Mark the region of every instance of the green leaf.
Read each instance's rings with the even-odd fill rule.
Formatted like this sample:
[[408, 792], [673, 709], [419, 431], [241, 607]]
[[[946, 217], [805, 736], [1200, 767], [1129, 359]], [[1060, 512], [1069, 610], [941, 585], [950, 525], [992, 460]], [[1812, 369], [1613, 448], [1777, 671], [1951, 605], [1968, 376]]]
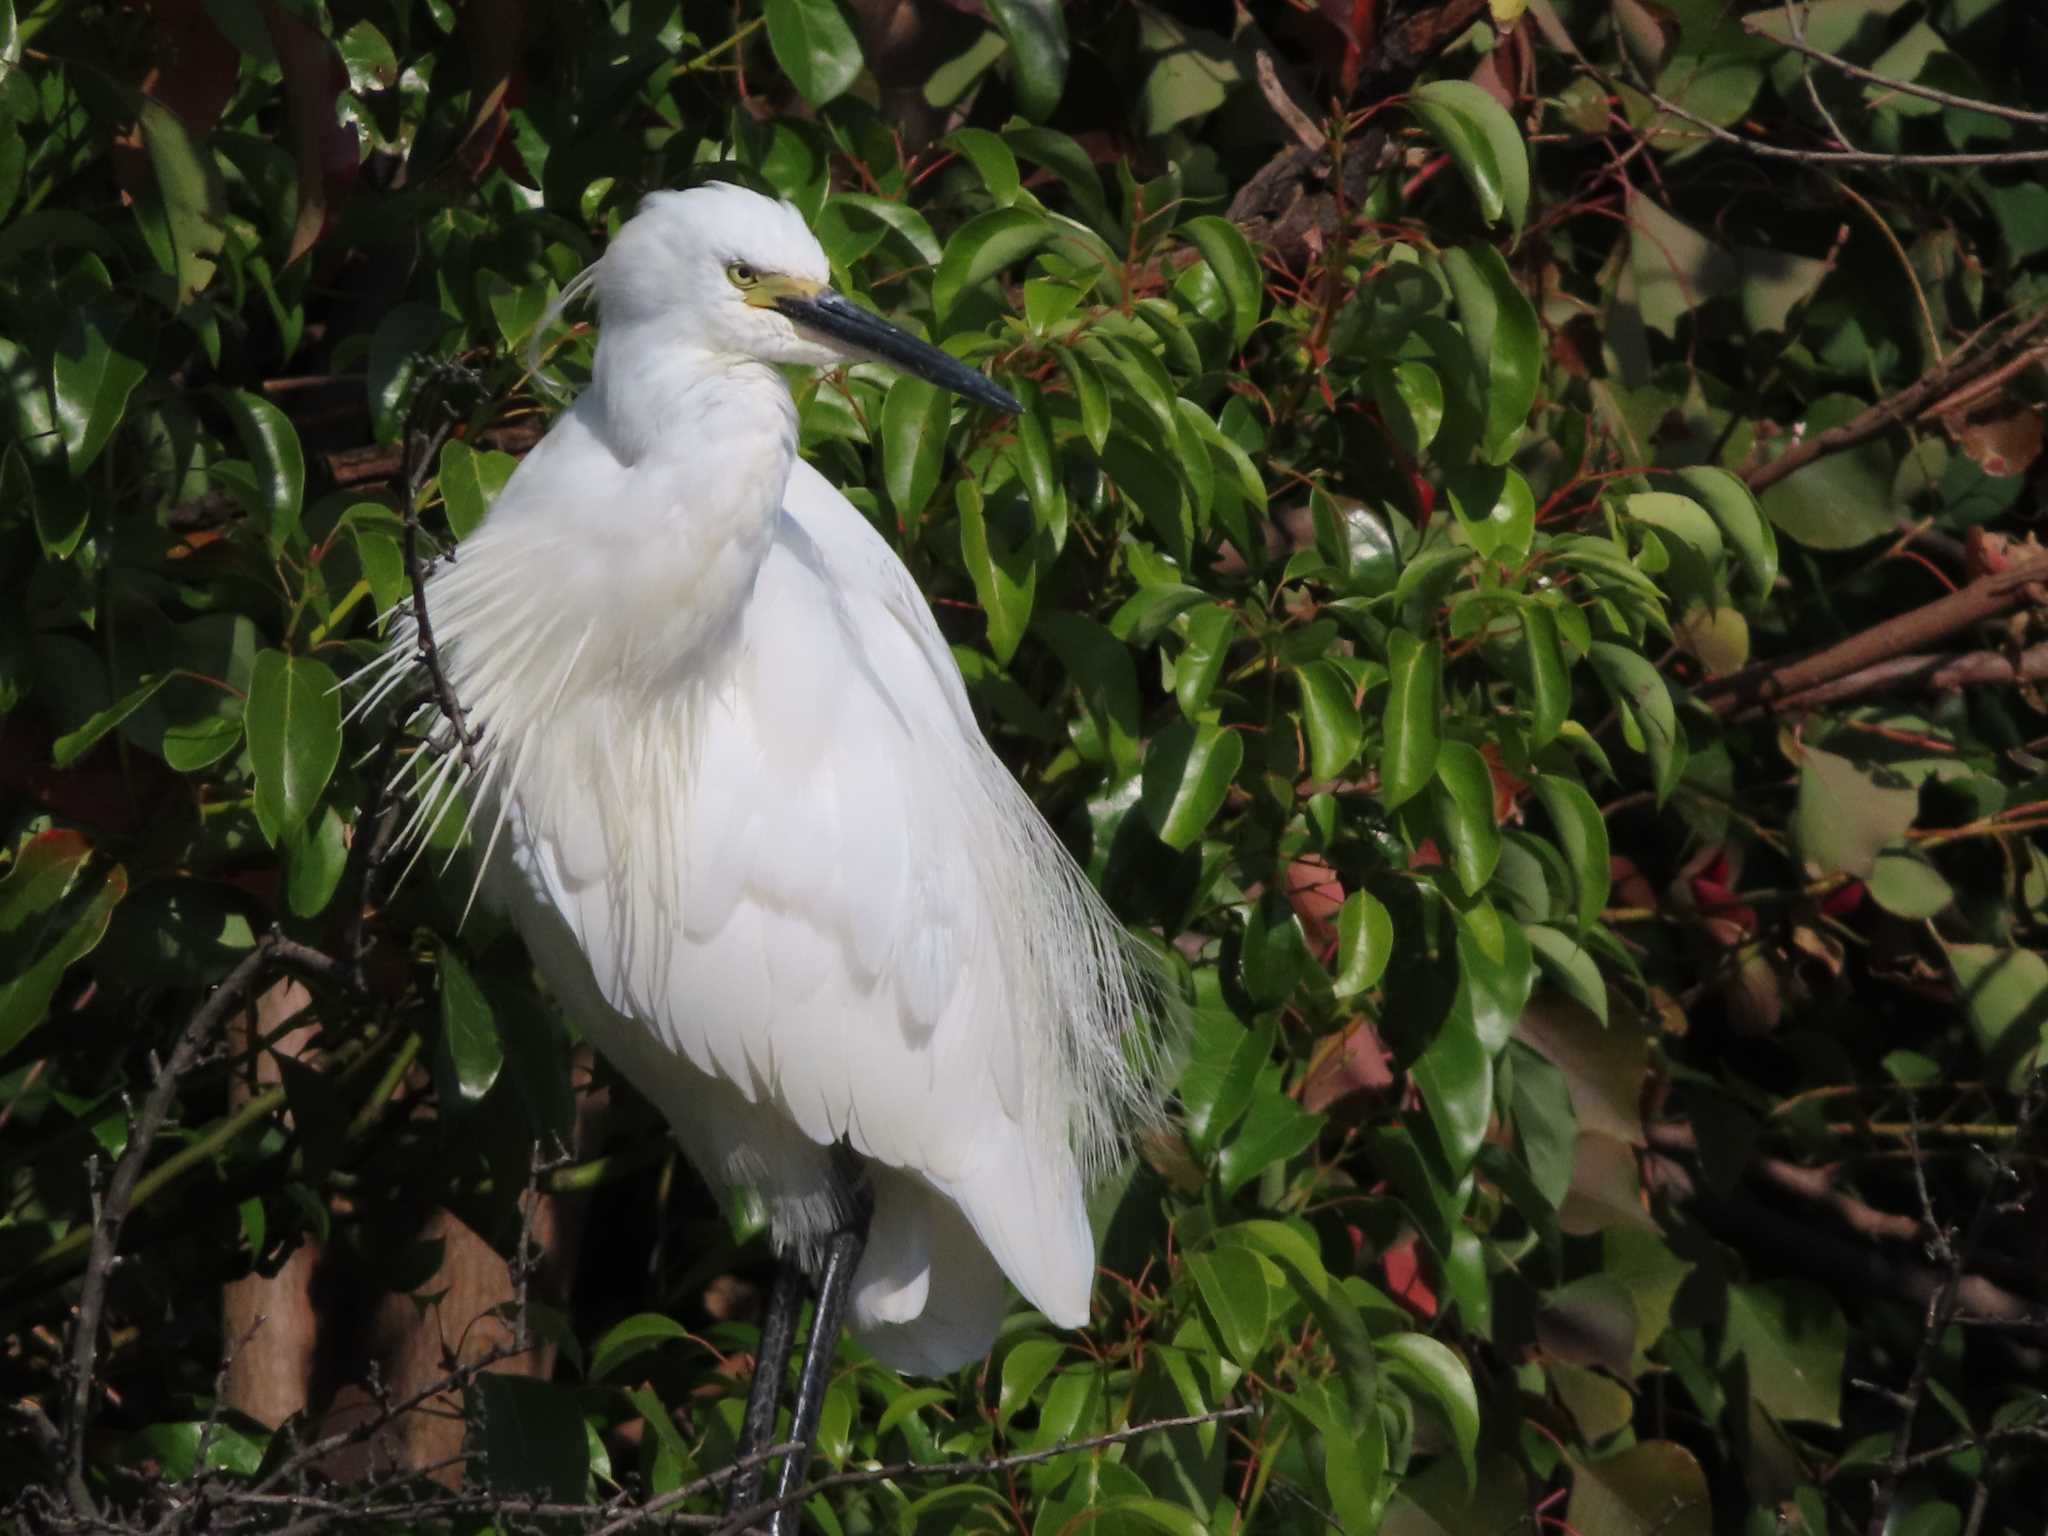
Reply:
[[1768, 599], [1774, 589], [1778, 570], [1778, 553], [1775, 535], [1754, 495], [1742, 481], [1724, 470], [1708, 465], [1677, 470], [1677, 477], [1713, 518], [1748, 578], [1758, 604]]
[[1463, 466], [1445, 474], [1445, 489], [1451, 508], [1471, 545], [1485, 558], [1513, 565], [1527, 556], [1534, 529], [1535, 501], [1524, 476], [1510, 467]]
[[1443, 383], [1434, 369], [1420, 361], [1404, 361], [1371, 370], [1370, 376], [1375, 400], [1383, 420], [1409, 458], [1418, 458], [1434, 442], [1445, 415]]
[[491, 506], [518, 467], [518, 459], [499, 450], [478, 451], [465, 442], [451, 439], [442, 446], [438, 468], [438, 485], [451, 532], [458, 541], [466, 538], [482, 524]]
[[150, 183], [138, 193], [133, 205], [145, 239], [159, 267], [175, 281], [175, 307], [184, 308], [211, 280], [225, 240], [222, 183], [212, 154], [195, 142], [179, 115], [153, 97], [140, 97], [135, 123], [153, 174]]
[[1881, 768], [1869, 772], [1839, 755], [1804, 746], [1800, 752], [1800, 787], [1792, 828], [1802, 860], [1813, 875], [1846, 874], [1863, 879], [1872, 873], [1880, 851], [1903, 838], [1918, 816], [1919, 792], [1903, 779]]
[[1527, 671], [1526, 700], [1531, 718], [1528, 745], [1533, 751], [1553, 741], [1569, 715], [1571, 700], [1570, 678], [1553, 612], [1542, 603], [1531, 601], [1521, 607], [1524, 661]]
[[1778, 1418], [1839, 1427], [1843, 1369], [1849, 1330], [1840, 1308], [1827, 1292], [1808, 1282], [1788, 1279], [1728, 1286], [1724, 1357], [1744, 1356], [1749, 1362], [1750, 1391], [1754, 1399]]
[[2048, 1057], [2048, 961], [2039, 951], [1980, 944], [1949, 945], [1947, 955], [1956, 977], [1958, 999], [1979, 1046], [2004, 1072], [2009, 1091], [2019, 1093]]
[[1498, 1055], [1517, 1028], [1534, 983], [1535, 967], [1523, 926], [1503, 918], [1489, 903], [1480, 902], [1459, 913], [1456, 945], [1459, 967], [1457, 1012], [1467, 1017], [1483, 1051], [1490, 1057]]
[[420, 303], [401, 303], [390, 310], [378, 322], [371, 338], [365, 373], [365, 384], [374, 436], [380, 444], [396, 443], [401, 435], [420, 359], [435, 352], [442, 339], [460, 323], [437, 306]]
[[495, 1085], [504, 1063], [503, 1047], [490, 1003], [452, 947], [443, 944], [439, 952], [441, 1038], [439, 1046], [440, 1062], [455, 1093], [454, 1102], [444, 1102], [444, 1109], [478, 1102]]
[[1188, 1143], [1198, 1158], [1207, 1159], [1249, 1105], [1261, 1071], [1270, 1062], [1276, 1029], [1270, 1021], [1256, 1030], [1247, 1030], [1229, 1013], [1219, 1008], [1196, 1012], [1191, 1052], [1177, 1087]]
[[1526, 423], [1538, 389], [1542, 360], [1541, 333], [1533, 305], [1515, 282], [1501, 254], [1491, 246], [1471, 246], [1445, 252], [1441, 261], [1475, 365], [1484, 383], [1486, 403], [1481, 449], [1484, 457], [1492, 463], [1504, 463]]
[[319, 818], [295, 831], [286, 841], [286, 894], [288, 907], [296, 917], [311, 918], [323, 911], [333, 896], [347, 867], [349, 850], [347, 829], [335, 807], [323, 805]]
[[1224, 803], [1244, 756], [1242, 735], [1214, 724], [1193, 725], [1178, 718], [1147, 742], [1140, 805], [1159, 839], [1178, 851], [1194, 844]]
[[1230, 647], [1237, 635], [1237, 625], [1231, 611], [1213, 602], [1189, 611], [1185, 627], [1185, 643], [1175, 663], [1174, 677], [1177, 700], [1184, 715], [1191, 719], [1199, 715], [1207, 706], [1225, 665]]
[[1410, 92], [1409, 104], [1430, 134], [1443, 146], [1473, 191], [1483, 217], [1491, 224], [1505, 217], [1512, 232], [1519, 236], [1526, 218], [1530, 186], [1528, 154], [1522, 137], [1504, 108], [1484, 89], [1467, 81], [1450, 79], [1426, 82]]
[[1916, 854], [1905, 851], [1884, 851], [1876, 856], [1867, 882], [1871, 896], [1887, 911], [1897, 916], [1916, 920], [1934, 917], [1952, 905], [1954, 893], [1946, 879], [1929, 863]]
[[1123, 603], [1111, 620], [1109, 628], [1112, 634], [1141, 650], [1150, 648], [1180, 614], [1207, 602], [1207, 594], [1198, 588], [1176, 584], [1143, 586]]
[[1477, 1155], [1490, 1120], [1493, 1101], [1493, 1066], [1468, 1018], [1453, 1009], [1426, 1050], [1410, 1066], [1411, 1077], [1425, 1105], [1453, 1181], [1461, 1179]]
[[1051, 117], [1058, 105], [1066, 82], [1070, 48], [1060, 0], [988, 0], [988, 10], [1008, 43], [1012, 61], [1012, 90], [1015, 109], [1028, 119], [1041, 120]]
[[557, 1502], [583, 1502], [590, 1473], [589, 1444], [577, 1395], [571, 1388], [531, 1378], [484, 1371], [473, 1380], [465, 1394], [465, 1407], [475, 1424], [475, 1443], [481, 1450], [481, 1469], [472, 1462], [470, 1470], [492, 1492], [517, 1494]]
[[1431, 792], [1439, 826], [1444, 833], [1451, 865], [1467, 895], [1476, 895], [1491, 878], [1500, 856], [1501, 836], [1494, 812], [1494, 797], [1491, 773], [1481, 752], [1467, 742], [1454, 740], [1441, 743]]
[[1625, 735], [1631, 718], [1639, 729], [1641, 741], [1634, 743], [1650, 757], [1655, 796], [1661, 806], [1683, 774], [1687, 753], [1674, 706], [1663, 677], [1646, 657], [1625, 647], [1607, 642], [1594, 642], [1588, 650], [1588, 660], [1623, 713]]
[[1216, 216], [1204, 215], [1189, 219], [1178, 231], [1195, 244], [1217, 278], [1228, 301], [1232, 317], [1233, 350], [1242, 349], [1259, 322], [1264, 296], [1263, 274], [1249, 241], [1236, 225]]
[[971, 164], [982, 179], [984, 187], [997, 207], [1010, 207], [1017, 199], [1022, 185], [1015, 155], [999, 136], [985, 129], [963, 127], [947, 135], [941, 142], [942, 146], [954, 150]]
[[1564, 1518], [1571, 1530], [1585, 1536], [1711, 1536], [1715, 1529], [1706, 1479], [1692, 1453], [1670, 1441], [1646, 1441], [1596, 1461], [1570, 1457], [1571, 1493]]
[[340, 756], [342, 715], [338, 684], [332, 672], [320, 662], [267, 648], [256, 656], [244, 718], [254, 776], [254, 809], [261, 829], [273, 846], [282, 842], [304, 822], [325, 789]]
[[1084, 435], [1097, 454], [1103, 453], [1107, 442], [1111, 421], [1107, 391], [1095, 366], [1088, 360], [1068, 348], [1056, 345], [1052, 349], [1059, 360], [1073, 393], [1076, 410]]
[[1294, 668], [1301, 694], [1303, 722], [1310, 750], [1309, 774], [1317, 781], [1335, 780], [1353, 764], [1362, 745], [1364, 728], [1353, 683], [1344, 670], [1329, 660], [1314, 660]]
[[8, 978], [0, 983], [0, 1056], [4, 1056], [41, 1023], [67, 968], [93, 950], [105, 933], [114, 906], [128, 893], [128, 879], [124, 867], [115, 866], [97, 883], [78, 880], [92, 854], [83, 837], [67, 828], [39, 833], [24, 843], [0, 880], [0, 974]]
[[916, 527], [937, 486], [943, 468], [950, 420], [950, 396], [938, 386], [906, 373], [891, 382], [881, 413], [884, 478], [891, 500], [906, 527]]
[[1556, 829], [1557, 840], [1565, 855], [1574, 879], [1578, 925], [1582, 931], [1595, 923], [1607, 903], [1611, 876], [1607, 825], [1592, 797], [1576, 781], [1555, 775], [1539, 774], [1534, 783], [1535, 792]]
[[1027, 629], [1035, 598], [1037, 566], [1030, 540], [1012, 549], [999, 549], [992, 541], [985, 516], [982, 492], [974, 482], [964, 479], [956, 486], [955, 500], [960, 516], [962, 558], [988, 621], [989, 647], [999, 663], [1007, 665]]
[[1441, 654], [1435, 642], [1419, 640], [1406, 630], [1391, 630], [1388, 637], [1390, 689], [1383, 719], [1383, 740], [1380, 766], [1382, 803], [1391, 810], [1421, 791], [1433, 779], [1439, 752]]
[[304, 459], [296, 431], [284, 413], [262, 397], [243, 391], [222, 389], [214, 393], [231, 418], [256, 475], [256, 486], [266, 516], [269, 547], [274, 554], [283, 550], [299, 533], [305, 478]]
[[146, 679], [141, 685], [107, 708], [97, 712], [78, 728], [56, 739], [52, 746], [52, 763], [59, 769], [67, 768], [107, 734], [158, 693], [171, 679], [172, 674], [166, 673]]
[[1590, 951], [1574, 936], [1547, 925], [1531, 924], [1523, 931], [1541, 967], [1563, 991], [1593, 1014], [1603, 1026], [1608, 1022], [1608, 1003], [1606, 986]]
[[998, 1427], [1005, 1429], [1016, 1413], [1031, 1402], [1038, 1389], [1066, 1354], [1066, 1346], [1059, 1341], [1037, 1337], [1019, 1340], [1004, 1357], [1000, 1382], [997, 1419]]
[[1338, 969], [1332, 984], [1334, 995], [1342, 1000], [1358, 995], [1375, 985], [1384, 973], [1391, 956], [1393, 941], [1392, 917], [1382, 902], [1363, 889], [1350, 892], [1338, 914]]
[[1472, 1375], [1462, 1358], [1440, 1341], [1422, 1333], [1404, 1332], [1376, 1339], [1373, 1346], [1394, 1374], [1422, 1388], [1440, 1407], [1451, 1430], [1453, 1443], [1469, 1483], [1476, 1474], [1476, 1449], [1480, 1425], [1477, 1397]]
[[56, 422], [72, 476], [82, 475], [93, 463], [125, 415], [128, 399], [147, 371], [144, 362], [129, 351], [129, 309], [97, 298], [81, 305], [63, 315], [50, 367]]
[[1222, 1247], [1188, 1256], [1186, 1263], [1194, 1278], [1207, 1315], [1226, 1354], [1239, 1365], [1249, 1369], [1268, 1346], [1268, 1287], [1259, 1258], [1248, 1250], [1232, 1247]]
[[639, 1313], [625, 1319], [606, 1331], [591, 1351], [588, 1375], [593, 1382], [610, 1377], [623, 1363], [663, 1344], [691, 1336], [686, 1328], [667, 1316], [653, 1313]]
[[822, 107], [845, 92], [862, 71], [862, 56], [856, 36], [834, 0], [764, 0], [763, 8], [771, 50], [781, 70], [812, 108]]
[[1054, 234], [1054, 227], [1041, 212], [1020, 206], [993, 209], [974, 218], [957, 230], [948, 242], [932, 282], [932, 311], [943, 322], [964, 292], [984, 282], [1045, 243]]

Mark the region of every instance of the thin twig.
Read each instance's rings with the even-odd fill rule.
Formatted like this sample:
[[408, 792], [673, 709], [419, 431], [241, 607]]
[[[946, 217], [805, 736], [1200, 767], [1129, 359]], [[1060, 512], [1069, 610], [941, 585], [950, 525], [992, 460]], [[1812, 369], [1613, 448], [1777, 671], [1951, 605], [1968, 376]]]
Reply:
[[100, 1326], [113, 1273], [117, 1266], [120, 1235], [152, 1147], [168, 1119], [181, 1081], [213, 1041], [228, 1016], [245, 1002], [284, 941], [272, 934], [264, 936], [190, 1017], [140, 1109], [132, 1118], [126, 1145], [95, 1213], [88, 1259], [67, 1359], [68, 1401], [64, 1415], [64, 1475], [67, 1493], [79, 1517], [96, 1519], [99, 1511], [84, 1478], [84, 1456], [98, 1357]]
[[2048, 306], [1971, 352], [1959, 347], [1945, 363], [1889, 397], [1870, 406], [1849, 421], [1805, 439], [1781, 455], [1745, 472], [1742, 477], [1752, 491], [1759, 493], [1814, 460], [1872, 439], [2000, 365], [2024, 340], [2048, 324]]
[[1809, 44], [1796, 32], [1789, 38], [1776, 36], [1765, 30], [1764, 18], [1759, 14], [1742, 19], [1744, 30], [1813, 59], [1853, 78], [1890, 90], [1957, 108], [2034, 126], [2048, 127], [2048, 115], [1954, 94], [1921, 84], [1879, 74]]

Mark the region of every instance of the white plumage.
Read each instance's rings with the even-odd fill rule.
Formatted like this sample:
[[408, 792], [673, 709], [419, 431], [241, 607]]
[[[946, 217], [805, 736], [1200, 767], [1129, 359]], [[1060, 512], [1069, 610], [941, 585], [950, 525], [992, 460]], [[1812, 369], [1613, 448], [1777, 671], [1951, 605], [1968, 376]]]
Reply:
[[[778, 1247], [801, 1253], [848, 1214], [830, 1148], [841, 1140], [866, 1162], [874, 1200], [868, 1244], [853, 1281], [851, 1324], [878, 1357], [904, 1371], [945, 1372], [987, 1351], [1004, 1310], [1003, 1275], [1056, 1325], [1086, 1322], [1095, 1260], [1084, 1196], [1130, 1123], [1151, 1113], [1158, 1055], [1131, 1026], [1160, 1005], [1151, 971], [981, 736], [949, 650], [904, 567], [860, 513], [796, 455], [797, 413], [775, 363], [827, 364], [882, 349], [879, 329], [829, 292], [827, 260], [795, 210], [735, 187], [653, 195], [590, 272], [602, 323], [592, 384], [521, 465], [479, 529], [430, 578], [427, 605], [448, 677], [483, 737], [481, 783], [467, 786], [486, 897], [504, 905], [558, 996], [609, 1059], [663, 1110], [694, 1164], [721, 1190], [750, 1185], [765, 1201]], [[455, 803], [464, 776], [449, 752], [421, 755], [416, 836]], [[400, 619], [372, 700], [396, 688], [417, 660], [409, 617]]]

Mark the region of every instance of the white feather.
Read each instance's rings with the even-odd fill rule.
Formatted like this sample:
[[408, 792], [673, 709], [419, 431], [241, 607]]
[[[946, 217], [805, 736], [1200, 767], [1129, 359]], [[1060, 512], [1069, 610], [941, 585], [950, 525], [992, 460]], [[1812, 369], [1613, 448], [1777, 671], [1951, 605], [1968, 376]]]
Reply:
[[[729, 188], [651, 198], [591, 276], [605, 322], [591, 386], [517, 471], [483, 524], [431, 578], [427, 597], [446, 673], [482, 735], [483, 783], [468, 783], [447, 746], [415, 767], [417, 837], [466, 794], [491, 848], [481, 880], [511, 914], [557, 993], [619, 1070], [660, 1105], [692, 1159], [719, 1188], [751, 1185], [766, 1202], [778, 1243], [804, 1252], [845, 1216], [827, 1148], [841, 1138], [868, 1162], [875, 1202], [870, 1246], [855, 1279], [852, 1323], [881, 1357], [906, 1369], [945, 1370], [986, 1351], [1002, 1313], [1000, 1274], [1058, 1324], [1085, 1322], [1095, 1262], [1084, 1193], [1116, 1159], [1122, 1133], [1154, 1112], [1158, 1038], [1132, 1026], [1165, 1010], [1152, 972], [980, 734], [951, 653], [905, 569], [857, 511], [796, 455], [795, 409], [773, 362], [825, 362], [837, 355], [774, 312], [743, 303], [723, 272], [728, 261], [822, 283], [824, 257], [792, 209]], [[409, 670], [415, 642], [402, 610], [386, 660], [369, 670], [372, 700], [388, 697]]]

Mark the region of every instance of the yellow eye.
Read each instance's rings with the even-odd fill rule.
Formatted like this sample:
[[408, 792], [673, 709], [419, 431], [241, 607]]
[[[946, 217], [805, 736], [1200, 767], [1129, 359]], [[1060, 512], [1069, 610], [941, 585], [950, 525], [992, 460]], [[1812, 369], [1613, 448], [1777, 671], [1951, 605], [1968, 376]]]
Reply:
[[747, 263], [736, 261], [728, 263], [725, 274], [735, 286], [744, 289], [753, 287], [759, 280], [759, 274]]

